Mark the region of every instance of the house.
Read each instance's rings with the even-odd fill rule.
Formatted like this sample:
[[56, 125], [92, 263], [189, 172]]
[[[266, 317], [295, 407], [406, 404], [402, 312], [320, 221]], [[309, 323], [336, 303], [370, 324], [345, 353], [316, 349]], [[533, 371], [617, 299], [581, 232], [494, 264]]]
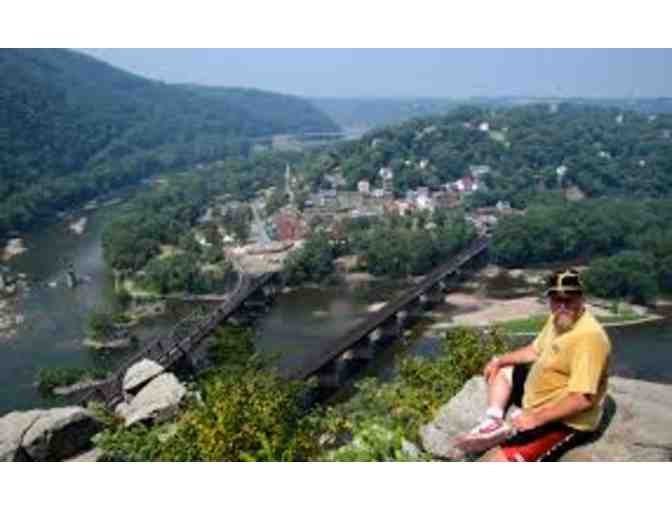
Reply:
[[359, 193], [366, 195], [370, 194], [370, 184], [368, 180], [360, 180], [358, 183], [358, 189]]
[[468, 175], [454, 182], [454, 189], [460, 193], [464, 194], [468, 194], [478, 190], [479, 186], [478, 181], [471, 176]]
[[393, 187], [393, 179], [394, 175], [393, 172], [389, 166], [380, 168], [379, 175], [381, 177], [383, 190], [387, 192], [391, 192]]
[[420, 161], [419, 165], [420, 169], [424, 170], [425, 169], [427, 168], [429, 164], [429, 160], [425, 159], [424, 159]]
[[203, 233], [199, 231], [198, 231], [194, 233], [194, 237], [198, 244], [202, 246], [207, 248], [212, 246], [212, 244], [208, 242]]
[[417, 197], [429, 197], [430, 195], [429, 188], [427, 187], [418, 187], [416, 191], [417, 191]]
[[490, 126], [488, 122], [481, 122], [478, 127], [479, 130], [483, 132], [487, 132], [490, 130]]
[[384, 204], [384, 209], [386, 213], [391, 214], [397, 214], [401, 216], [412, 213], [415, 209], [416, 211], [416, 206], [414, 202], [406, 200], [397, 200], [393, 201], [389, 201]]
[[496, 205], [496, 209], [501, 212], [502, 211], [507, 211], [511, 209], [511, 206], [509, 202], [500, 200], [501, 201], [498, 201]]
[[416, 200], [417, 209], [422, 211], [426, 210], [433, 211], [435, 207], [432, 199], [428, 196], [424, 195], [419, 195]]
[[383, 198], [385, 194], [384, 190], [379, 188], [377, 188], [373, 190], [372, 195], [373, 197], [378, 198]]
[[474, 179], [478, 180], [482, 176], [490, 173], [491, 169], [489, 165], [469, 165], [469, 172]]
[[337, 189], [339, 187], [343, 187], [346, 185], [346, 181], [341, 173], [336, 173], [332, 174], [324, 174], [324, 180], [330, 184], [333, 189]]
[[283, 211], [275, 216], [273, 219], [274, 230], [279, 241], [294, 241], [305, 237], [309, 232], [308, 226], [300, 214], [292, 211]]

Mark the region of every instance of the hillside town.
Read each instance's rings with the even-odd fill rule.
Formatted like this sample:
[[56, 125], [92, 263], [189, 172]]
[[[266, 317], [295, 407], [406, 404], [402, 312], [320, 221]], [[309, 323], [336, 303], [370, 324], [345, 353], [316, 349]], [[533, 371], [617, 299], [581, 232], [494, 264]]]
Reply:
[[[394, 171], [387, 165], [380, 168], [374, 181], [364, 180], [357, 181], [357, 191], [346, 191], [346, 181], [338, 168], [322, 177], [326, 185], [312, 194], [300, 177], [292, 174], [288, 165], [285, 175], [284, 195], [286, 203], [276, 211], [268, 212], [268, 202], [277, 191], [274, 187], [259, 190], [255, 199], [246, 204], [242, 202], [228, 202], [210, 207], [202, 219], [203, 223], [213, 219], [213, 211], [218, 207], [218, 216], [225, 215], [227, 208], [251, 207], [253, 215], [249, 238], [242, 242], [221, 226], [219, 232], [227, 254], [250, 273], [279, 270], [288, 254], [301, 246], [314, 231], [325, 231], [334, 242], [340, 238], [342, 222], [349, 219], [381, 217], [387, 215], [409, 216], [418, 213], [431, 213], [443, 209], [449, 210], [463, 208], [468, 197], [478, 190], [487, 188], [483, 177], [492, 171], [488, 165], [471, 165], [465, 171], [464, 176], [453, 182], [447, 182], [434, 190], [424, 185], [407, 191], [403, 194], [396, 192]], [[474, 208], [465, 214], [466, 221], [474, 226], [478, 235], [489, 235], [501, 217], [525, 213], [521, 210], [514, 210], [507, 201], [500, 201], [493, 207]], [[195, 233], [196, 239], [202, 246], [209, 246], [202, 232], [197, 229]], [[422, 170], [431, 163], [426, 158], [417, 163]], [[433, 228], [430, 222], [426, 228]]]

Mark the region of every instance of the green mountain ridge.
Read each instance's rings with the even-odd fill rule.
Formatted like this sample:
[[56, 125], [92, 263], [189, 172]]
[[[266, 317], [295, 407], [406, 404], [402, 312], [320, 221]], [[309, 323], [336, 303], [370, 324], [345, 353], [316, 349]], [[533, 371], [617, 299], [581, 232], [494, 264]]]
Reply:
[[55, 212], [142, 179], [159, 171], [177, 168], [198, 162], [247, 155], [251, 138], [281, 133], [298, 133], [303, 130], [334, 131], [339, 129], [326, 115], [302, 99], [257, 90], [193, 87], [167, 84], [139, 77], [77, 52], [57, 49], [0, 49], [0, 239], [10, 230], [26, 228], [37, 221], [51, 217]]

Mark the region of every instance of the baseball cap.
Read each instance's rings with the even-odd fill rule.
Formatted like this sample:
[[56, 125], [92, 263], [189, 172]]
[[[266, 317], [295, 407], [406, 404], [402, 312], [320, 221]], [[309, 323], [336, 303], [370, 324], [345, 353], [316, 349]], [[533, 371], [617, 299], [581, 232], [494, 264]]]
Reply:
[[552, 293], [557, 293], [562, 295], [567, 294], [583, 294], [583, 286], [578, 271], [572, 268], [571, 268], [554, 271], [547, 279], [547, 288], [545, 294], [547, 297]]

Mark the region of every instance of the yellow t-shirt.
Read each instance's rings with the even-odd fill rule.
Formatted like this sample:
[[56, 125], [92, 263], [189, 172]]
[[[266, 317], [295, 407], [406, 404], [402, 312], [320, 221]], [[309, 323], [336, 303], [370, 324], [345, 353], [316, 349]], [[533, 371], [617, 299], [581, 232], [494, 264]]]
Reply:
[[589, 409], [563, 420], [566, 425], [582, 431], [591, 431], [596, 429], [602, 416], [604, 400], [607, 387], [607, 374], [611, 349], [611, 343], [605, 331], [590, 312], [585, 310], [572, 329], [562, 334], [557, 333], [551, 315], [533, 344], [539, 355], [529, 372], [525, 385], [523, 403], [524, 409], [535, 408], [559, 401], [570, 393], [596, 394], [595, 405]]

